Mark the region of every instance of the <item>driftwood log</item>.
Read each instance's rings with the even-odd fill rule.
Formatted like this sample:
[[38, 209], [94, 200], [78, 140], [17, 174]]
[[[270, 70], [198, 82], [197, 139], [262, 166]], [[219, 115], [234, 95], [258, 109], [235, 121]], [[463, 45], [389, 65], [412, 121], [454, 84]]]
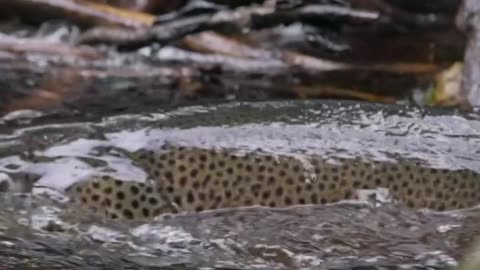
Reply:
[[43, 34], [30, 30], [27, 35], [18, 36], [16, 31], [4, 31], [0, 36], [0, 87], [3, 93], [0, 97], [0, 112], [4, 114], [17, 110], [30, 109], [70, 116], [100, 115], [150, 108], [232, 100], [256, 100], [290, 98], [345, 98], [387, 103], [403, 99], [411, 100], [414, 89], [429, 87], [437, 72], [463, 59], [466, 37], [455, 27], [455, 17], [460, 1], [442, 0], [431, 3], [414, 1], [380, 0], [360, 0], [340, 1], [335, 4], [324, 1], [209, 1], [203, 0], [175, 1], [169, 6], [161, 1], [153, 1], [159, 10], [126, 6], [124, 1], [52, 0], [18, 0], [0, 4], [1, 10], [21, 20], [12, 28], [25, 29], [39, 27], [45, 20], [54, 19], [69, 23], [79, 29], [79, 35], [70, 35], [68, 40], [50, 40]]

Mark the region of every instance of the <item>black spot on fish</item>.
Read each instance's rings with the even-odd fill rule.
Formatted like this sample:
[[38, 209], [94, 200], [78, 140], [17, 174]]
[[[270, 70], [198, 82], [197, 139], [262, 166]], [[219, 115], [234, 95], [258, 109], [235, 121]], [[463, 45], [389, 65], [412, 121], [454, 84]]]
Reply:
[[187, 202], [189, 203], [193, 203], [195, 199], [193, 194], [190, 190], [187, 195]]
[[130, 189], [131, 193], [135, 195], [139, 193], [139, 188], [137, 186], [133, 185], [130, 187]]
[[180, 178], [179, 182], [180, 186], [185, 187], [187, 180], [188, 179], [184, 176]]
[[284, 191], [283, 192], [283, 188], [281, 187], [277, 187], [277, 189], [275, 191], [276, 196], [282, 196]]
[[111, 187], [107, 187], [104, 189], [104, 193], [107, 194], [111, 194], [113, 190], [112, 189]]
[[128, 219], [133, 219], [133, 214], [130, 210], [126, 209], [123, 211], [123, 215]]
[[195, 181], [192, 183], [192, 187], [195, 189], [197, 189], [201, 186], [200, 185], [199, 181]]
[[326, 188], [325, 187], [324, 183], [320, 182], [319, 181], [318, 186], [319, 190], [322, 191]]
[[121, 200], [123, 200], [125, 198], [125, 194], [121, 191], [118, 191], [120, 192], [116, 192], [118, 193], [116, 194], [118, 199]]
[[155, 164], [155, 160], [154, 157], [150, 157], [148, 160], [149, 163], [151, 164]]
[[144, 217], [149, 217], [150, 213], [150, 212], [147, 208], [143, 208], [142, 211], [142, 215], [143, 213]]
[[185, 172], [186, 171], [186, 167], [184, 165], [180, 165], [178, 168], [180, 172]]
[[169, 180], [173, 179], [173, 175], [171, 171], [167, 171], [167, 173], [166, 171], [164, 175], [165, 177], [165, 178]]
[[311, 195], [311, 200], [312, 204], [317, 204], [318, 202], [318, 195], [314, 193], [314, 194]]
[[268, 179], [268, 184], [274, 184], [275, 182], [275, 178], [272, 176], [271, 175]]
[[152, 205], [156, 205], [158, 202], [159, 201], [155, 198], [151, 197], [149, 199], [149, 203]]
[[139, 202], [137, 200], [133, 200], [131, 203], [132, 207], [135, 209], [137, 209], [139, 206]]

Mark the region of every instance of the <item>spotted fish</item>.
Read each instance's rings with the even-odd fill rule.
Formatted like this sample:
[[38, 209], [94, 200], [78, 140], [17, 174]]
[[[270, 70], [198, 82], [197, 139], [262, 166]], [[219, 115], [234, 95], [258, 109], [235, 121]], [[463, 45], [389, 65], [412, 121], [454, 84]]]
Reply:
[[324, 204], [337, 202], [346, 199], [356, 199], [358, 189], [387, 188], [393, 198], [412, 208], [429, 208], [437, 210], [444, 210], [471, 207], [480, 202], [480, 180], [478, 174], [470, 170], [453, 171], [442, 169], [426, 168], [412, 162], [402, 161], [393, 163], [358, 159], [347, 159], [327, 160], [319, 156], [308, 155], [300, 159], [290, 155], [275, 155], [261, 151], [254, 151], [243, 153], [229, 149], [218, 150], [195, 147], [169, 146], [157, 151], [139, 150], [129, 155], [145, 169], [152, 179], [151, 183], [146, 183], [122, 181], [106, 176], [80, 182], [70, 187], [67, 192], [74, 200], [114, 219], [136, 219], [149, 218], [164, 213], [191, 211], [258, 205], [273, 207], [282, 207], [305, 204]]

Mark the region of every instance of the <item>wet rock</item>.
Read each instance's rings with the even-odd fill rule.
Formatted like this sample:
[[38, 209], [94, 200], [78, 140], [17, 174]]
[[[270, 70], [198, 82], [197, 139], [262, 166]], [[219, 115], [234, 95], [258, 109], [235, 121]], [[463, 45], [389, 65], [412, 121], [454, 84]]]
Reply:
[[467, 46], [465, 51], [464, 62], [464, 70], [462, 83], [462, 87], [466, 100], [467, 98], [468, 103], [475, 107], [480, 106], [480, 61], [477, 60], [480, 59], [480, 1], [474, 0], [464, 0], [457, 16], [457, 21], [456, 21], [458, 28], [464, 31], [468, 38]]
[[11, 179], [6, 174], [2, 173], [1, 175], [0, 173], [0, 192], [5, 192], [9, 191], [10, 187], [10, 183]]
[[26, 124], [30, 123], [33, 119], [38, 118], [44, 115], [42, 112], [34, 110], [17, 110], [19, 111], [14, 111], [7, 114], [3, 117], [2, 118], [3, 122], [7, 123], [7, 124], [11, 123], [22, 124]]
[[14, 173], [8, 174], [0, 172], [0, 192], [9, 192], [28, 193], [32, 191], [34, 183], [39, 179], [37, 177], [23, 173]]
[[52, 220], [50, 220], [42, 229], [49, 232], [63, 232], [65, 231], [63, 227], [59, 224]]

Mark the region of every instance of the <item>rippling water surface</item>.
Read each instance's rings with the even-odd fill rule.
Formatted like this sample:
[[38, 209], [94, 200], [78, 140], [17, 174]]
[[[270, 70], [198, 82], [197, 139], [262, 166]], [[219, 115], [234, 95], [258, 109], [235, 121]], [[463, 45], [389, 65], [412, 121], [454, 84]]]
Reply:
[[131, 150], [158, 144], [173, 143], [211, 147], [260, 148], [278, 153], [301, 155], [312, 153], [329, 156], [364, 157], [380, 160], [415, 159], [423, 166], [453, 170], [466, 168], [480, 173], [480, 123], [478, 115], [454, 115], [450, 112], [429, 110], [399, 105], [393, 106], [327, 101], [282, 102], [229, 104], [210, 107], [192, 107], [141, 114], [110, 117], [97, 122], [58, 123], [37, 121], [18, 127], [2, 124], [0, 138], [0, 176], [12, 191], [0, 194], [0, 269], [337, 269], [376, 269], [368, 267], [393, 267], [388, 269], [453, 269], [465, 248], [477, 234], [480, 216], [477, 208], [442, 213], [425, 210], [410, 210], [394, 202], [367, 202], [353, 201], [321, 206], [308, 205], [279, 209], [253, 207], [180, 214], [158, 218], [150, 222], [114, 222], [102, 220], [69, 206], [62, 194], [65, 187], [91, 174], [102, 172], [124, 179], [145, 180], [147, 174], [124, 157], [105, 150], [113, 147]]

